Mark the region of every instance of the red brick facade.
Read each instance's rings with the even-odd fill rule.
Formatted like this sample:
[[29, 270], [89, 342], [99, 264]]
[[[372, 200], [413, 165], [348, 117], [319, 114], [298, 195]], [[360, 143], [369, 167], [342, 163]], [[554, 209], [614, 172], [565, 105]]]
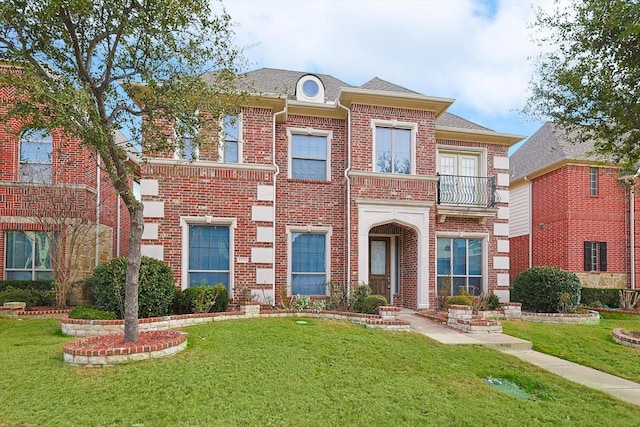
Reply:
[[[369, 240], [371, 236], [389, 237], [392, 247], [389, 287], [393, 304], [412, 308], [432, 308], [436, 300], [436, 243], [439, 236], [462, 239], [473, 238], [482, 240], [483, 292], [501, 292], [501, 299], [508, 298], [509, 272], [508, 235], [508, 147], [520, 139], [511, 135], [499, 134], [466, 122], [460, 127], [438, 124], [451, 101], [409, 94], [342, 88], [337, 100], [317, 105], [299, 103], [294, 100], [264, 96], [261, 104], [243, 106], [241, 113], [241, 160], [236, 164], [217, 162], [217, 149], [201, 149], [199, 159], [192, 163], [174, 160], [168, 155], [149, 159], [142, 167], [142, 192], [145, 205], [145, 229], [142, 252], [168, 261], [182, 287], [190, 286], [186, 278], [188, 250], [185, 234], [189, 224], [223, 224], [232, 227], [229, 286], [232, 296], [238, 298], [243, 287], [270, 297], [270, 302], [277, 304], [291, 295], [291, 234], [303, 232], [317, 232], [327, 236], [328, 264], [327, 280], [353, 286], [369, 281]], [[439, 154], [441, 149], [477, 155], [482, 176], [497, 178], [497, 191], [503, 201], [491, 206], [451, 206], [437, 203]], [[329, 180], [292, 179], [290, 133], [329, 134]], [[412, 129], [412, 174], [375, 173], [375, 129], [377, 125]]]

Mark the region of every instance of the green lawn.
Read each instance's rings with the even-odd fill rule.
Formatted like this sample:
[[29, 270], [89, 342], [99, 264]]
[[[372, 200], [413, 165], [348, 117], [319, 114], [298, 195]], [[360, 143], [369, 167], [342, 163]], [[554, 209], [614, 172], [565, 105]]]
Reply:
[[[483, 347], [447, 346], [436, 343], [419, 334], [378, 331], [343, 322], [307, 319], [308, 325], [299, 325], [294, 318], [254, 319], [220, 322], [185, 328], [189, 334], [189, 348], [173, 357], [101, 369], [85, 369], [66, 366], [62, 360], [62, 345], [73, 339], [60, 334], [58, 321], [0, 319], [0, 425], [75, 426], [247, 426], [251, 425], [308, 426], [372, 426], [423, 425], [446, 426], [634, 425], [640, 417], [640, 408], [615, 400], [607, 395], [566, 381], [511, 357]], [[482, 381], [484, 377], [507, 378], [534, 395], [534, 400], [523, 400], [498, 391]]]
[[612, 337], [612, 329], [619, 327], [627, 329], [640, 329], [640, 316], [636, 315], [612, 313], [604, 313], [599, 325], [586, 325], [550, 324], [530, 322], [510, 321], [503, 321], [503, 332], [532, 342], [535, 350], [571, 361], [640, 383], [640, 350], [618, 344]]

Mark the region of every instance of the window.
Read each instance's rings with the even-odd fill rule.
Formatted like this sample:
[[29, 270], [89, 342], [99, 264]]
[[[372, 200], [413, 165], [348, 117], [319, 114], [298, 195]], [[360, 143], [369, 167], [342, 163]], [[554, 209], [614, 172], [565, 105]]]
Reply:
[[596, 168], [590, 168], [589, 171], [589, 186], [590, 196], [598, 196], [598, 169]]
[[211, 286], [219, 283], [223, 283], [229, 292], [230, 274], [230, 227], [225, 225], [198, 225], [190, 224], [188, 227], [188, 259], [187, 282], [189, 287], [197, 287], [203, 284]]
[[29, 129], [22, 133], [20, 140], [20, 157], [19, 180], [22, 182], [52, 183], [52, 137], [50, 133], [43, 129]]
[[299, 101], [320, 103], [324, 103], [324, 86], [321, 80], [315, 75], [308, 74], [302, 76], [298, 81], [296, 85], [296, 99]]
[[465, 153], [439, 152], [439, 161], [438, 168], [439, 176], [439, 203], [462, 204], [470, 204], [474, 205], [486, 201], [486, 196], [484, 192], [487, 183], [486, 179], [480, 177], [481, 157], [480, 153]]
[[226, 163], [238, 163], [240, 158], [240, 153], [239, 138], [240, 134], [239, 117], [237, 116], [227, 115], [229, 116], [225, 116], [223, 132], [224, 136], [223, 141], [221, 141], [220, 148], [219, 159]]
[[292, 295], [325, 295], [325, 284], [328, 280], [327, 275], [328, 270], [327, 266], [328, 260], [327, 239], [328, 235], [324, 233], [308, 233], [296, 232], [291, 234], [291, 291]]
[[176, 125], [176, 137], [177, 141], [176, 154], [177, 159], [189, 161], [189, 162], [198, 160], [199, 152], [194, 140], [197, 132], [197, 129], [188, 124], [179, 122]]
[[383, 173], [404, 174], [412, 174], [412, 133], [411, 129], [376, 126], [375, 131], [375, 171]]
[[17, 280], [52, 280], [51, 255], [54, 249], [53, 243], [47, 233], [31, 231], [11, 231], [6, 233], [6, 243], [5, 278]]
[[607, 242], [584, 241], [584, 271], [598, 271], [607, 272]]
[[329, 150], [331, 143], [332, 132], [326, 131], [319, 131], [308, 129], [290, 129], [288, 131], [290, 138], [290, 157], [289, 178], [317, 180], [329, 180], [330, 174]]
[[483, 293], [483, 239], [445, 238], [437, 238], [437, 273], [438, 295], [458, 295], [462, 289], [471, 295], [479, 295]]

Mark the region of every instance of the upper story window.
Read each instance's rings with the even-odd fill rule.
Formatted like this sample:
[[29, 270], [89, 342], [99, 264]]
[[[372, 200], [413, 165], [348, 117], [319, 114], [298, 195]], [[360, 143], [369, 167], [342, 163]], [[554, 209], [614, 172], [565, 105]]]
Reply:
[[299, 101], [313, 102], [320, 103], [324, 103], [324, 86], [321, 80], [315, 75], [308, 74], [301, 77], [298, 81], [296, 87], [296, 99]]
[[439, 173], [439, 202], [447, 204], [468, 204], [475, 205], [489, 203], [488, 197], [490, 196], [487, 192], [488, 179], [484, 175], [484, 165], [482, 161], [482, 153], [470, 151], [466, 152], [456, 152], [440, 150], [438, 156], [437, 172]]
[[372, 125], [374, 128], [374, 170], [381, 173], [402, 174], [415, 174], [415, 138], [416, 124], [381, 121], [373, 121]]
[[321, 131], [309, 129], [288, 129], [290, 145], [289, 156], [289, 178], [317, 180], [330, 180], [330, 149], [332, 136], [332, 132], [328, 131]]
[[598, 169], [596, 168], [590, 168], [589, 171], [589, 186], [590, 196], [598, 196]]
[[198, 131], [197, 120], [197, 115], [194, 115], [184, 120], [176, 120], [175, 124], [174, 133], [176, 141], [176, 147], [175, 158], [181, 160], [185, 160], [190, 162], [198, 160], [199, 155], [199, 151], [195, 141], [195, 137]]
[[52, 136], [47, 130], [41, 129], [28, 129], [21, 134], [20, 141], [20, 154], [19, 181], [23, 182], [52, 183]]
[[227, 115], [224, 119], [223, 130], [222, 128], [223, 137], [219, 145], [219, 159], [226, 163], [239, 163], [240, 159], [240, 120], [239, 116], [233, 115]]

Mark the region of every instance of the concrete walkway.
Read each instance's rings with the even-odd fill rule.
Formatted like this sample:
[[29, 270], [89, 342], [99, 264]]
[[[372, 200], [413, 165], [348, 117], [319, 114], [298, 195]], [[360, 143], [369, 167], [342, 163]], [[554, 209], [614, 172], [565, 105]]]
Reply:
[[423, 334], [443, 344], [470, 345], [480, 345], [490, 347], [511, 355], [569, 380], [609, 394], [621, 400], [640, 406], [640, 384], [630, 381], [584, 366], [532, 350], [532, 344], [528, 341], [500, 333], [470, 334], [461, 332], [436, 323], [414, 314], [415, 312], [403, 309], [398, 318], [410, 322], [412, 330]]

